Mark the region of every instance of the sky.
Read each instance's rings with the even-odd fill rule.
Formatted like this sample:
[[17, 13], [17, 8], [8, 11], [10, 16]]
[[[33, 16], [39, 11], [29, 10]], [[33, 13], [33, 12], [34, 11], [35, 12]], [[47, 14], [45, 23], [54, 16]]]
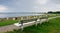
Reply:
[[60, 11], [60, 0], [0, 0], [0, 12], [46, 12], [51, 11], [55, 12], [56, 11]]

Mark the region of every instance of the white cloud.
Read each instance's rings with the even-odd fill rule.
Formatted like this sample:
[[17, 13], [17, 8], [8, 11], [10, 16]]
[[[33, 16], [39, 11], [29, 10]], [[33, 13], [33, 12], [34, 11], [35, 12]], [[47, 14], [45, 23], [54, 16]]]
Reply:
[[[60, 4], [54, 3], [55, 0], [14, 0], [11, 2], [10, 3], [11, 5], [10, 5], [11, 8], [10, 7], [8, 13], [9, 12], [12, 12], [10, 11], [16, 12], [14, 11], [19, 12], [21, 11], [24, 12], [26, 11], [27, 12], [31, 11], [36, 12], [45, 12], [52, 11], [56, 11], [60, 10]], [[6, 12], [7, 9], [8, 11], [8, 8], [6, 6], [0, 5], [0, 12]], [[11, 6], [12, 5], [14, 5], [14, 7], [12, 7]], [[31, 2], [31, 6], [30, 4]]]
[[6, 6], [0, 5], [0, 12], [4, 12], [5, 11], [9, 9], [6, 7]]
[[33, 9], [34, 12], [39, 12], [40, 10], [41, 9], [37, 6], [34, 6]]
[[55, 12], [56, 11], [60, 11], [60, 4], [50, 4], [48, 5], [43, 5], [45, 6], [39, 5], [41, 6], [35, 6], [33, 7], [33, 11], [40, 12], [46, 12], [51, 11]]
[[49, 6], [45, 7], [47, 10], [48, 11], [60, 11], [60, 4], [52, 4], [52, 6], [51, 4], [49, 8]]
[[35, 2], [38, 4], [42, 4], [40, 5], [46, 4], [50, 1], [48, 0], [37, 0]]

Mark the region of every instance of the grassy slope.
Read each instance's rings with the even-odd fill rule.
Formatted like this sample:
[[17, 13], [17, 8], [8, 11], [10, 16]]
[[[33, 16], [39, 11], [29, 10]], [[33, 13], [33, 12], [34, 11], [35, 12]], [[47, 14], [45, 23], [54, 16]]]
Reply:
[[12, 32], [13, 31], [9, 32], [6, 33], [60, 33], [60, 18], [56, 18], [56, 19], [49, 20], [49, 22], [46, 22], [41, 25], [39, 25], [36, 27], [35, 25], [24, 28], [24, 31], [22, 32], [19, 30], [15, 30]]
[[6, 21], [2, 21], [0, 22], [0, 26], [4, 26], [13, 24], [14, 23], [18, 22], [18, 20], [8, 20]]
[[[51, 14], [47, 16], [50, 17], [51, 17], [60, 16], [60, 14], [54, 14], [56, 15]], [[52, 16], [50, 16], [50, 15], [51, 15]]]

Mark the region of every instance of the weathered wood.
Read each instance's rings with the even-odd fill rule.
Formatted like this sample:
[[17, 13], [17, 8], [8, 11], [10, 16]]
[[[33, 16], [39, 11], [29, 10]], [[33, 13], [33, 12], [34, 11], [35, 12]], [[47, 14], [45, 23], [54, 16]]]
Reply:
[[21, 21], [20, 25], [21, 23], [20, 29], [21, 27], [21, 31], [23, 31], [24, 27], [23, 26], [23, 22], [25, 21], [21, 20], [20, 23]]

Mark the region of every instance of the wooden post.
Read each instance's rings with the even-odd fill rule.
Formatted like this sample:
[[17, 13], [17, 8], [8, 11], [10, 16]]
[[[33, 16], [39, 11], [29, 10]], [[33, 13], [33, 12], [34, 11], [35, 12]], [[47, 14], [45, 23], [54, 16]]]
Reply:
[[8, 16], [7, 19], [8, 21]]
[[39, 19], [39, 21], [40, 19], [39, 24], [41, 21], [42, 14], [41, 16], [40, 14]]
[[15, 20], [15, 18], [12, 19]]
[[46, 20], [48, 23], [48, 15], [46, 15]]
[[21, 20], [21, 27], [20, 25], [21, 31], [23, 31], [23, 27], [24, 29], [23, 24], [23, 20]]
[[37, 24], [37, 19], [35, 19], [35, 23], [37, 27], [38, 22]]
[[42, 24], [42, 20], [41, 22], [42, 18], [40, 18], [40, 25]]
[[37, 19], [37, 24], [39, 22], [40, 24], [40, 19]]
[[23, 31], [23, 23], [24, 21], [22, 16], [21, 18], [21, 22], [20, 20], [21, 27], [20, 25], [21, 31]]
[[40, 26], [42, 24], [42, 20], [43, 16], [42, 14], [40, 20]]

